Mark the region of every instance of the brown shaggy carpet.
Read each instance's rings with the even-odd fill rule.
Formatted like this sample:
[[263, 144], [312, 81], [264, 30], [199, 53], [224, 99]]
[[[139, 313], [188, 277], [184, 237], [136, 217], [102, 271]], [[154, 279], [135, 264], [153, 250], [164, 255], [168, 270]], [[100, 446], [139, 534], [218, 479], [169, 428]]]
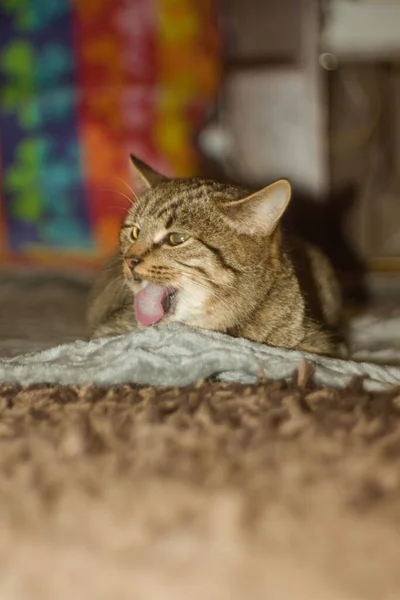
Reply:
[[[355, 380], [346, 390], [320, 389], [313, 384], [311, 369], [303, 363], [291, 383], [260, 381], [256, 386], [203, 382], [187, 388], [141, 388], [127, 385], [108, 388], [39, 385], [26, 388], [0, 385], [0, 598], [7, 600], [101, 599], [136, 600], [394, 600], [400, 598], [400, 389], [382, 393], [365, 393], [360, 382]], [[35, 288], [24, 300], [41, 324], [38, 346], [45, 345], [46, 306], [36, 304]], [[25, 322], [25, 335], [29, 339], [29, 319], [19, 298], [20, 318], [14, 341], [27, 348], [20, 322]], [[13, 301], [6, 307], [9, 318], [18, 303]], [[80, 329], [76, 321], [70, 327]]]

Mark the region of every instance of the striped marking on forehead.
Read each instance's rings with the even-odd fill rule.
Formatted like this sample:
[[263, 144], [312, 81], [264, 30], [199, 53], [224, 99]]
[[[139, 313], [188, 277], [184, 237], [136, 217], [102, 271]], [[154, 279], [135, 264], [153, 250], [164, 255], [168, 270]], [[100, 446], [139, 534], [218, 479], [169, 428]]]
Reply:
[[162, 200], [157, 203], [157, 201], [152, 202], [151, 211], [155, 218], [160, 219], [165, 215], [175, 215], [179, 207], [186, 203], [191, 204], [199, 200], [203, 201], [205, 197], [205, 193], [204, 185], [197, 181], [193, 182], [181, 182], [171, 187], [170, 193], [169, 197]]
[[[185, 180], [175, 181], [157, 186], [151, 193], [151, 197], [144, 201], [142, 205], [138, 207], [137, 217], [143, 217], [150, 216], [156, 219], [161, 219], [166, 218], [167, 222], [175, 220], [177, 212], [182, 205], [192, 205], [196, 203], [202, 203], [211, 196], [217, 200], [224, 197], [227, 187], [223, 184], [199, 179], [191, 180]], [[170, 224], [165, 226], [170, 227]]]

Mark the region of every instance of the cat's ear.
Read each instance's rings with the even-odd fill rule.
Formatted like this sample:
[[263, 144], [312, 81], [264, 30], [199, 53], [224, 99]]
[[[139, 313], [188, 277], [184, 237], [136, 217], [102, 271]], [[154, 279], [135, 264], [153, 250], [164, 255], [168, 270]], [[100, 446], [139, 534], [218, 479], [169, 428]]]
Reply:
[[268, 235], [272, 233], [287, 207], [291, 197], [291, 184], [286, 180], [280, 180], [249, 196], [238, 201], [230, 202], [223, 205], [225, 214], [229, 217], [236, 229], [243, 233], [250, 235]]
[[135, 191], [140, 195], [149, 189], [154, 187], [163, 181], [167, 181], [167, 177], [157, 172], [145, 163], [132, 154], [131, 153], [130, 158], [132, 169], [131, 168]]

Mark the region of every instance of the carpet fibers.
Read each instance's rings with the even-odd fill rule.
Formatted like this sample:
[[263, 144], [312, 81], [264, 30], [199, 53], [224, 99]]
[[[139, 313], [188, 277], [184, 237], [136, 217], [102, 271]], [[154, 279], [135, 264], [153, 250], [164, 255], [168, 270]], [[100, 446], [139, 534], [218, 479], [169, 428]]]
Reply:
[[0, 597], [10, 599], [124, 598], [165, 599], [314, 599], [399, 598], [400, 589], [399, 553], [400, 485], [400, 398], [395, 391], [367, 395], [357, 380], [346, 390], [315, 389], [308, 366], [302, 365], [291, 384], [263, 381], [251, 386], [202, 382], [186, 389], [65, 387], [35, 386], [30, 388], [0, 387]]
[[[394, 600], [400, 598], [400, 389], [379, 393], [367, 393], [356, 379], [345, 390], [321, 389], [313, 384], [312, 369], [304, 362], [289, 383], [260, 380], [256, 385], [201, 382], [186, 388], [144, 388], [126, 385], [107, 388], [39, 385], [24, 387], [0, 385], [0, 598], [7, 600], [101, 599], [136, 600]], [[23, 346], [23, 332], [19, 329], [18, 338]]]

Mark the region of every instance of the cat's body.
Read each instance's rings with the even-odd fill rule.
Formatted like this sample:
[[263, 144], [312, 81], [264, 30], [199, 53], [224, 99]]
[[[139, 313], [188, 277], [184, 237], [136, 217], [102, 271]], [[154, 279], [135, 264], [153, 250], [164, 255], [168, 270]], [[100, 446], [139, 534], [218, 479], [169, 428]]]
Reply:
[[278, 223], [290, 199], [290, 185], [283, 180], [253, 195], [240, 186], [218, 183], [197, 178], [186, 180], [167, 180], [157, 175], [139, 161], [134, 160], [139, 197], [130, 210], [122, 228], [120, 253], [107, 266], [93, 289], [89, 306], [88, 321], [91, 337], [97, 337], [130, 332], [139, 326], [157, 323], [179, 322], [190, 326], [218, 331], [264, 343], [326, 354], [335, 354], [337, 347], [337, 334], [341, 325], [342, 311], [339, 287], [328, 259], [316, 248], [286, 234]]

